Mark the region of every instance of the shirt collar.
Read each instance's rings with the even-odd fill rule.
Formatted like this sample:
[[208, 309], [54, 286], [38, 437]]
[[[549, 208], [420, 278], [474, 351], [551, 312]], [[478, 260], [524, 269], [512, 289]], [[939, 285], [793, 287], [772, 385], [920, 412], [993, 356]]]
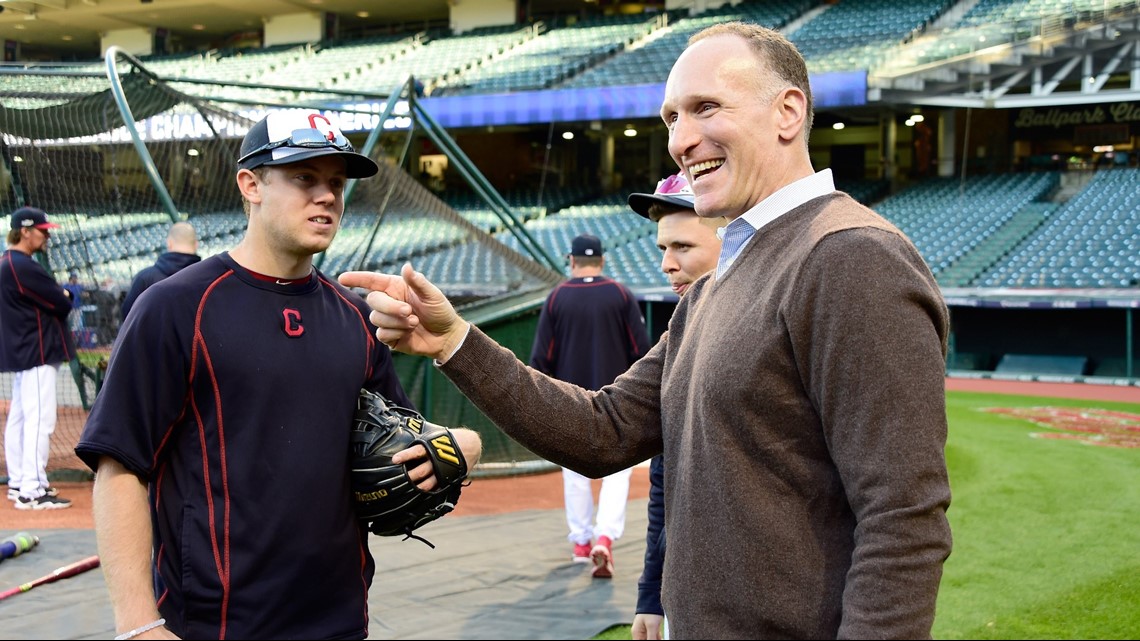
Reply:
[[[741, 216], [750, 226], [757, 230], [770, 223], [789, 211], [811, 200], [834, 192], [835, 188], [831, 169], [827, 168], [789, 184], [770, 195]], [[723, 240], [727, 227], [722, 227], [717, 230], [718, 237]]]

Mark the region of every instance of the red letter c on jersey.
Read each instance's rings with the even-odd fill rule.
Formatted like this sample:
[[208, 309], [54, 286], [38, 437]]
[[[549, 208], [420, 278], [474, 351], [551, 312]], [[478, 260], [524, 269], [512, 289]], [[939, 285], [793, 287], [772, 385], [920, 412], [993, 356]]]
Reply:
[[300, 337], [304, 332], [304, 328], [301, 322], [301, 313], [297, 310], [288, 308], [283, 310], [284, 326], [284, 332], [291, 337]]

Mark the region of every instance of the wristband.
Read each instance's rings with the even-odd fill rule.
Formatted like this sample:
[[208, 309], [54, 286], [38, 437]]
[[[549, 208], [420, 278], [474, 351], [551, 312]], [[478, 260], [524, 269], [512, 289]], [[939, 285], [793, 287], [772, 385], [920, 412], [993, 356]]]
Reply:
[[160, 618], [156, 620], [122, 634], [114, 637], [114, 641], [124, 641], [128, 639], [131, 639], [143, 633], [166, 624], [165, 618]]

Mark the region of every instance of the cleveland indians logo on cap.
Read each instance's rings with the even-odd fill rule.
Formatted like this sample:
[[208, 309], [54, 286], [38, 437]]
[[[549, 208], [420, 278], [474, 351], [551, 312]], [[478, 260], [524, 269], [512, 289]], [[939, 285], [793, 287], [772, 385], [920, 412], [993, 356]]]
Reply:
[[[308, 120], [310, 128], [318, 130], [325, 134], [328, 140], [333, 141], [336, 139], [338, 132], [325, 115], [318, 113], [310, 113], [308, 116]], [[326, 126], [324, 127], [318, 126], [317, 120], [323, 121]]]

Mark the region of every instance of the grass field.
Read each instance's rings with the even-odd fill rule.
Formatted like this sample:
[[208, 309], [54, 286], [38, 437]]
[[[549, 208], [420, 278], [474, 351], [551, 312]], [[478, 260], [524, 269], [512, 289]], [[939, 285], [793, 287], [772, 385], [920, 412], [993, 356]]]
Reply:
[[[1134, 404], [957, 392], [948, 393], [949, 433], [947, 455], [953, 498], [948, 514], [954, 537], [954, 549], [945, 566], [933, 632], [935, 639], [1135, 639], [1140, 631], [1140, 405]], [[630, 639], [628, 625], [609, 629], [597, 639]], [[1033, 413], [1039, 423], [1024, 417], [994, 412], [995, 407]]]

